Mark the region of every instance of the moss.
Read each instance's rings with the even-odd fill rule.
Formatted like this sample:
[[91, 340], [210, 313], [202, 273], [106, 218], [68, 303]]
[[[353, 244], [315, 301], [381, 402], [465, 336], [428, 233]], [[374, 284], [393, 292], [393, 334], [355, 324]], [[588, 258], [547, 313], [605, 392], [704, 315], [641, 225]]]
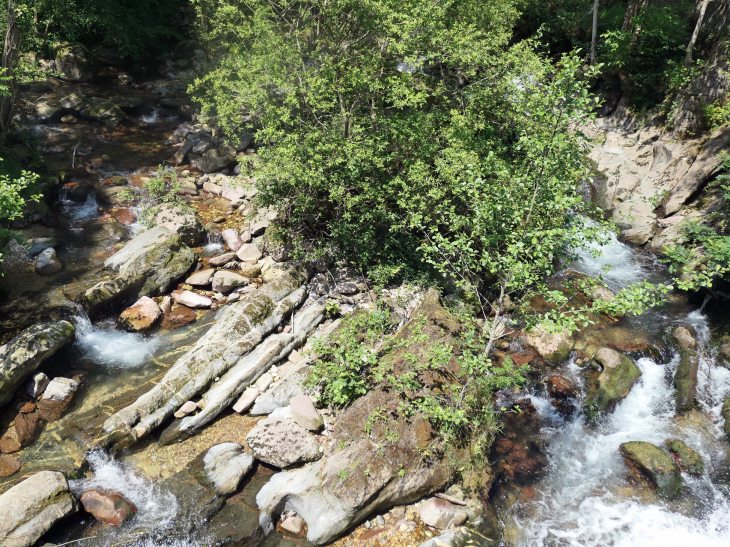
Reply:
[[681, 483], [681, 477], [679, 467], [669, 455], [658, 447], [650, 443], [644, 442], [630, 442], [620, 445], [620, 451], [624, 457], [656, 486], [658, 494], [671, 498], [678, 494]]
[[691, 474], [702, 474], [704, 471], [704, 463], [702, 457], [694, 450], [688, 446], [683, 441], [676, 439], [670, 439], [665, 443], [670, 453], [674, 458], [682, 469]]

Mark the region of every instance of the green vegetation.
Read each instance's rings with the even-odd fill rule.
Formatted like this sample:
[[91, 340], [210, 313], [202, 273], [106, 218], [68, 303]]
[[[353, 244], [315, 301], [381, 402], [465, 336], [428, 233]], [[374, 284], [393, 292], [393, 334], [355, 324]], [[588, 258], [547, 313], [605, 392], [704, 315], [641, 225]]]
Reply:
[[8, 229], [8, 222], [21, 216], [25, 205], [27, 201], [37, 201], [41, 196], [32, 192], [38, 180], [37, 174], [23, 170], [18, 173], [15, 164], [7, 167], [4, 159], [0, 157], [0, 195], [0, 263], [2, 259], [2, 251], [10, 240], [19, 236], [15, 231]]
[[158, 165], [157, 174], [142, 184], [140, 193], [130, 189], [119, 194], [129, 202], [139, 201], [141, 208], [139, 220], [143, 226], [150, 227], [154, 225], [155, 217], [162, 207], [166, 205], [172, 205], [183, 210], [192, 209], [181, 198], [178, 193], [180, 186], [177, 177], [177, 173], [174, 168]]

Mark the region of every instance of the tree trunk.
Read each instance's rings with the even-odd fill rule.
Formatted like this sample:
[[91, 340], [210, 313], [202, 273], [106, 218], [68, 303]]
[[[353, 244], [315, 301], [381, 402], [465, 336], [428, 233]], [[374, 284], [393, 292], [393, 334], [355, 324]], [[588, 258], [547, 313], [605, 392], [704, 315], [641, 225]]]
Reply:
[[596, 45], [597, 41], [598, 21], [598, 11], [600, 0], [595, 0], [593, 10], [592, 31], [592, 35], [590, 55], [590, 62], [592, 66], [596, 64]]
[[649, 0], [629, 0], [625, 14], [622, 26], [622, 30], [627, 31], [631, 30], [633, 24], [633, 20], [640, 11], [644, 7], [649, 4]]
[[702, 4], [701, 4], [697, 22], [692, 36], [686, 51], [685, 68], [689, 69], [692, 61], [692, 57], [693, 49], [700, 32], [702, 26], [709, 0], [702, 0]]
[[2, 69], [0, 73], [9, 87], [9, 93], [2, 97], [0, 104], [0, 143], [2, 142], [11, 123], [13, 118], [17, 89], [17, 82], [12, 70], [14, 65], [18, 58], [19, 36], [19, 30], [16, 22], [14, 4], [14, 0], [9, 0], [8, 5], [8, 22], [4, 45], [2, 60]]

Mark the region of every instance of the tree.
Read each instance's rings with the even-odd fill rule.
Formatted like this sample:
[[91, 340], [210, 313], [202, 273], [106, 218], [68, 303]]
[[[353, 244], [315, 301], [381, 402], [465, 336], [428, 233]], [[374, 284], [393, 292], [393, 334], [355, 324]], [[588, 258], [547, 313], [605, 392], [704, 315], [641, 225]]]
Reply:
[[593, 5], [592, 24], [591, 51], [590, 49], [590, 62], [592, 66], [596, 64], [596, 48], [598, 29], [598, 11], [600, 0], [595, 0]]
[[700, 6], [698, 17], [692, 36], [686, 50], [685, 67], [687, 70], [691, 67], [693, 49], [700, 32], [708, 5], [710, 0], [702, 0]]
[[17, 91], [17, 81], [13, 72], [14, 66], [18, 59], [20, 38], [16, 18], [14, 0], [9, 0], [8, 5], [7, 30], [5, 37], [2, 58], [2, 71], [0, 74], [0, 95], [1, 99], [0, 106], [0, 142], [1, 144], [10, 125], [12, 122]]

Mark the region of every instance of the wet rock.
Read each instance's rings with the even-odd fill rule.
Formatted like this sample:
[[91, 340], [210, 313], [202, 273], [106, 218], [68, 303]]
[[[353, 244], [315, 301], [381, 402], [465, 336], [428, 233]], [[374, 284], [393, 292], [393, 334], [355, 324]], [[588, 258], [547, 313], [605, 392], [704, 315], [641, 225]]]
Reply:
[[577, 395], [577, 389], [573, 383], [565, 377], [559, 376], [551, 376], [546, 383], [548, 393], [552, 398], [561, 399], [575, 398]]
[[277, 530], [285, 534], [299, 538], [304, 537], [306, 524], [302, 518], [298, 516], [293, 515], [285, 518], [277, 525]]
[[213, 489], [218, 495], [227, 496], [234, 493], [243, 479], [251, 470], [255, 462], [253, 457], [245, 452], [242, 446], [236, 443], [222, 443], [212, 447], [204, 454], [202, 474], [204, 483]]
[[724, 401], [722, 409], [721, 414], [724, 419], [723, 430], [725, 433], [728, 440], [730, 441], [730, 396], [727, 396]]
[[130, 202], [127, 195], [128, 189], [120, 186], [103, 186], [97, 190], [97, 197], [100, 203], [110, 206], [121, 206], [126, 205]]
[[213, 257], [208, 261], [211, 266], [219, 267], [229, 263], [236, 258], [236, 253], [227, 253], [216, 257]]
[[172, 292], [172, 298], [178, 303], [193, 309], [204, 308], [210, 308], [213, 303], [212, 299], [194, 292], [185, 290], [177, 290]]
[[502, 431], [497, 437], [492, 445], [490, 461], [494, 462], [494, 471], [507, 481], [522, 484], [529, 484], [543, 476], [547, 469], [548, 462], [544, 447], [544, 443], [540, 435], [541, 422], [539, 413], [529, 398], [518, 400], [506, 407], [508, 411], [502, 415]]
[[730, 343], [725, 342], [718, 349], [718, 364], [727, 368], [730, 368]]
[[96, 55], [81, 44], [76, 43], [54, 44], [55, 54], [56, 71], [61, 73], [63, 79], [76, 82], [88, 82], [92, 81], [96, 78], [100, 65], [100, 61]]
[[249, 283], [249, 279], [233, 272], [225, 271], [217, 271], [213, 277], [212, 290], [224, 294], [228, 294], [238, 287], [246, 285]]
[[15, 418], [14, 422], [0, 439], [0, 451], [5, 454], [13, 453], [32, 443], [36, 437], [43, 423], [39, 412], [34, 412], [36, 404], [28, 403], [29, 406], [24, 407]]
[[58, 521], [78, 510], [76, 499], [69, 491], [68, 484], [62, 473], [50, 471], [44, 471], [34, 475], [13, 487], [0, 496], [0, 537], [6, 538], [3, 542], [3, 547], [30, 547]]
[[197, 313], [192, 309], [183, 305], [179, 305], [171, 311], [167, 320], [163, 327], [167, 324], [168, 326], [182, 326], [194, 322], [197, 318]]
[[665, 442], [666, 447], [681, 469], [691, 474], [702, 474], [704, 471], [704, 463], [702, 457], [694, 450], [688, 446], [682, 441], [678, 439], [670, 439]]
[[292, 420], [287, 418], [271, 417], [260, 421], [248, 434], [246, 438], [247, 443], [256, 459], [280, 468], [285, 468], [295, 464], [314, 461], [321, 457], [320, 446], [315, 436]]
[[91, 514], [98, 520], [114, 526], [119, 526], [129, 519], [133, 517], [137, 510], [136, 506], [131, 502], [119, 494], [107, 492], [102, 490], [92, 489], [84, 492], [80, 499], [82, 505], [85, 511]]
[[676, 343], [679, 348], [680, 354], [680, 362], [675, 372], [674, 381], [676, 388], [676, 403], [677, 409], [681, 412], [685, 412], [694, 408], [698, 382], [698, 378], [699, 358], [697, 352], [697, 341], [687, 328], [683, 327], [678, 327], [671, 333], [672, 340]]
[[187, 210], [173, 204], [169, 204], [161, 207], [154, 220], [155, 225], [160, 226], [178, 234], [183, 242], [187, 245], [193, 247], [199, 244], [203, 239], [205, 235], [204, 227], [196, 215], [194, 211]]
[[243, 244], [238, 230], [232, 229], [227, 229], [222, 232], [222, 237], [226, 245], [235, 253], [240, 249]]
[[136, 332], [148, 329], [153, 326], [162, 314], [159, 305], [152, 299], [146, 296], [141, 298], [132, 306], [124, 310], [120, 315], [117, 322], [118, 326], [128, 331]]
[[41, 275], [51, 275], [59, 272], [63, 270], [63, 264], [57, 256], [54, 248], [50, 247], [39, 254], [36, 260], [35, 267], [36, 272]]
[[8, 477], [12, 475], [18, 471], [23, 466], [20, 462], [13, 457], [8, 455], [2, 455], [0, 458], [0, 478]]
[[65, 115], [61, 118], [61, 122], [69, 125], [73, 125], [77, 123], [78, 123], [78, 119], [75, 116], [68, 114], [66, 115]]
[[306, 395], [298, 395], [290, 401], [291, 412], [294, 421], [302, 427], [310, 431], [318, 431], [324, 424], [322, 418], [316, 409], [310, 397]]
[[601, 411], [609, 410], [620, 400], [627, 396], [632, 387], [642, 374], [640, 370], [631, 359], [610, 348], [601, 348], [594, 354], [593, 359], [601, 366], [602, 370], [597, 379], [589, 399], [589, 404]]
[[31, 398], [35, 399], [43, 393], [48, 385], [50, 381], [47, 375], [41, 372], [33, 376], [29, 382], [26, 388], [26, 392]]
[[98, 122], [106, 126], [115, 127], [125, 120], [127, 116], [125, 112], [118, 106], [111, 101], [103, 99], [92, 99], [85, 103], [83, 107], [80, 111], [80, 115]]
[[671, 498], [678, 494], [681, 482], [681, 475], [679, 467], [669, 455], [658, 447], [650, 443], [634, 441], [621, 444], [620, 449], [621, 453], [628, 462], [635, 467], [656, 487], [659, 494]]
[[558, 364], [564, 361], [569, 357], [574, 345], [574, 341], [570, 334], [567, 330], [557, 333], [550, 333], [543, 327], [538, 325], [531, 331], [524, 333], [523, 338], [526, 344], [533, 347], [546, 362], [553, 365]]
[[26, 380], [38, 367], [45, 360], [74, 339], [75, 328], [67, 320], [47, 323], [39, 323], [23, 331], [9, 342], [0, 356], [0, 407], [4, 406], [9, 400], [15, 388]]
[[40, 415], [46, 420], [51, 421], [59, 419], [64, 412], [68, 409], [75, 393], [79, 387], [79, 381], [72, 379], [59, 377], [52, 380], [46, 389], [38, 405]]
[[63, 187], [67, 194], [68, 199], [73, 200], [71, 201], [82, 203], [86, 201], [89, 196], [94, 192], [94, 187], [88, 183], [80, 182], [65, 184]]
[[445, 529], [459, 526], [465, 522], [467, 518], [466, 512], [459, 507], [445, 500], [438, 498], [431, 498], [423, 503], [419, 510], [421, 520], [426, 524], [435, 528], [441, 529]]
[[205, 286], [210, 285], [212, 280], [215, 273], [215, 269], [207, 269], [195, 272], [190, 276], [186, 279], [185, 283], [189, 285], [198, 286]]
[[256, 245], [252, 244], [244, 244], [239, 249], [236, 254], [237, 258], [242, 262], [250, 264], [255, 264], [261, 259], [263, 255]]

